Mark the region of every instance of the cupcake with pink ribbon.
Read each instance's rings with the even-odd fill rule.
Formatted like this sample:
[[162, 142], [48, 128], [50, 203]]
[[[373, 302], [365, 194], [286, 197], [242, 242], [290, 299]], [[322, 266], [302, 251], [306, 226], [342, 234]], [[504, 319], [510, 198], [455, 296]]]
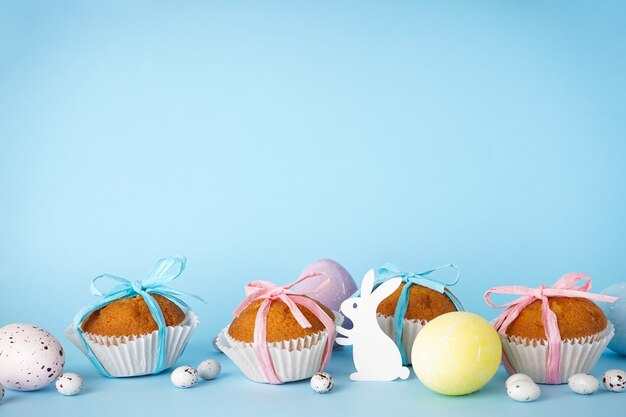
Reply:
[[[607, 319], [602, 310], [595, 302], [614, 302], [618, 298], [605, 295], [590, 293], [591, 281], [587, 275], [580, 273], [569, 273], [562, 276], [552, 287], [542, 286], [531, 288], [520, 286], [506, 286], [491, 288], [484, 295], [485, 301], [494, 308], [507, 308], [493, 323], [501, 338], [503, 349], [503, 362], [509, 374], [519, 373], [528, 374], [536, 383], [555, 384], [567, 383], [569, 376], [580, 373], [589, 374], [614, 334], [614, 327]], [[515, 295], [521, 296], [510, 302], [500, 305], [494, 304], [491, 300], [492, 294]]]
[[262, 383], [278, 384], [310, 378], [317, 372], [323, 371], [330, 359], [335, 337], [335, 314], [324, 305], [307, 296], [321, 290], [329, 283], [327, 279], [318, 287], [306, 292], [296, 292], [291, 288], [296, 284], [323, 275], [318, 272], [303, 276], [290, 285], [280, 286], [267, 281], [253, 281], [245, 287], [246, 297], [234, 312], [234, 320], [217, 336], [216, 344], [242, 371], [249, 380]]

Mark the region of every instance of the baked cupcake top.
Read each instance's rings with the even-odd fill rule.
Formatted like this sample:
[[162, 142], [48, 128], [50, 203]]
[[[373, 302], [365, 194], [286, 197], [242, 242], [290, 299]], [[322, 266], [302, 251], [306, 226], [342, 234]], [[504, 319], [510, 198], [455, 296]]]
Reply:
[[[409, 300], [405, 318], [411, 320], [424, 320], [429, 321], [438, 316], [449, 312], [458, 311], [451, 299], [446, 295], [426, 287], [414, 283], [409, 289]], [[377, 308], [377, 312], [382, 315], [390, 317], [394, 315], [395, 311], [402, 289], [407, 283], [402, 283], [392, 294], [381, 302]]]
[[[584, 298], [566, 297], [549, 297], [549, 308], [556, 314], [559, 330], [562, 339], [569, 339], [589, 336], [604, 331], [607, 326], [607, 320], [602, 310], [592, 301]], [[535, 300], [520, 312], [519, 316], [506, 328], [506, 335], [517, 336], [526, 338], [547, 340], [542, 319], [542, 307], [541, 300]]]
[[[266, 339], [268, 343], [283, 341], [304, 337], [317, 333], [326, 329], [321, 321], [308, 309], [301, 305], [297, 306], [311, 324], [311, 328], [302, 328], [284, 302], [278, 300], [271, 303], [267, 316], [267, 335]], [[228, 329], [228, 334], [235, 339], [239, 341], [248, 343], [253, 342], [256, 316], [262, 301], [258, 300], [253, 302], [249, 305], [233, 320]], [[334, 319], [334, 315], [331, 310], [319, 302], [315, 301], [331, 319]]]
[[[138, 295], [133, 297], [118, 299], [91, 313], [81, 324], [81, 328], [84, 332], [106, 336], [118, 337], [123, 336], [147, 334], [159, 329], [146, 303], [142, 297]], [[165, 297], [158, 294], [151, 294], [158, 304], [162, 312], [167, 326], [174, 326], [179, 325], [185, 320], [185, 314], [179, 306]]]

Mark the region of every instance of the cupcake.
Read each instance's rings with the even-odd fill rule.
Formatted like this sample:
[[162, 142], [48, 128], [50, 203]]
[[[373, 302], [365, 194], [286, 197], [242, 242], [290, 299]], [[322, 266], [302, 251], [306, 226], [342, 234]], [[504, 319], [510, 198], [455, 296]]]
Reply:
[[[463, 310], [461, 303], [445, 285], [454, 285], [458, 279], [458, 272], [455, 280], [449, 284], [445, 284], [431, 279], [428, 275], [436, 270], [451, 268], [458, 269], [455, 265], [448, 265], [421, 273], [402, 272], [395, 265], [387, 264], [379, 270], [379, 279], [377, 285], [386, 280], [395, 277], [400, 277], [404, 281], [397, 290], [379, 304], [377, 311], [377, 318], [379, 326], [395, 342], [401, 352], [404, 366], [411, 363], [410, 356], [415, 338], [421, 329], [431, 320], [445, 313]], [[400, 330], [400, 341], [396, 336], [396, 327]]]
[[[567, 339], [584, 338], [604, 332], [608, 325], [607, 319], [600, 307], [593, 302], [584, 298], [552, 297], [548, 299], [550, 310], [556, 314], [559, 331], [561, 339]], [[547, 342], [546, 331], [542, 319], [542, 304], [541, 300], [535, 300], [520, 312], [516, 319], [512, 321], [506, 329], [505, 334], [510, 337], [518, 337]]]
[[[89, 314], [81, 325], [81, 331], [88, 333], [108, 337], [120, 337], [130, 335], [146, 335], [158, 330], [158, 326], [152, 315], [148, 306], [143, 298], [137, 295], [137, 296], [115, 300], [109, 304]], [[185, 312], [176, 304], [162, 295], [155, 294], [153, 298], [157, 303], [167, 326], [171, 327], [180, 325], [185, 319]]]
[[[116, 281], [123, 282], [106, 295], [98, 302], [80, 311], [66, 331], [67, 338], [83, 351], [101, 374], [108, 377], [129, 377], [157, 373], [172, 366], [181, 355], [191, 335], [199, 324], [198, 318], [178, 297], [181, 293], [161, 285], [179, 276], [185, 265], [185, 259], [176, 257], [161, 260], [153, 272], [141, 281], [132, 282], [115, 277]], [[113, 277], [105, 275], [95, 279], [104, 278]]]
[[[266, 342], [271, 343], [294, 339], [309, 337], [324, 331], [324, 325], [318, 317], [305, 307], [299, 306], [300, 311], [312, 326], [304, 329], [297, 321], [287, 305], [282, 301], [278, 300], [270, 305], [266, 320]], [[262, 301], [255, 301], [249, 305], [236, 317], [232, 321], [228, 329], [228, 335], [238, 342], [249, 343], [253, 343], [254, 340], [255, 322]], [[324, 312], [329, 317], [334, 320], [334, 314], [324, 305], [316, 301], [315, 302]]]
[[[289, 290], [293, 284], [282, 287], [263, 281], [251, 282], [246, 288], [247, 297], [234, 312], [234, 319], [218, 336], [216, 344], [242, 371], [246, 377], [255, 382], [277, 384], [309, 378], [317, 372], [323, 371], [330, 358], [335, 336], [335, 314], [324, 305], [304, 295]], [[312, 274], [300, 278], [296, 283], [320, 275]]]
[[[613, 326], [607, 319], [601, 308], [591, 300], [614, 302], [616, 298], [587, 292], [591, 287], [591, 282], [585, 274], [569, 273], [560, 278], [552, 288], [542, 286], [536, 289], [530, 289], [518, 286], [492, 288], [485, 293], [485, 300], [493, 307], [509, 307], [494, 321], [494, 326], [500, 335], [503, 347], [503, 361], [509, 374], [522, 373], [529, 375], [537, 383], [557, 384], [566, 383], [569, 377], [578, 373], [590, 373], [614, 334]], [[491, 293], [510, 294], [519, 294], [523, 297], [502, 306], [495, 306], [490, 299]], [[586, 283], [581, 286], [575, 286], [580, 279]]]

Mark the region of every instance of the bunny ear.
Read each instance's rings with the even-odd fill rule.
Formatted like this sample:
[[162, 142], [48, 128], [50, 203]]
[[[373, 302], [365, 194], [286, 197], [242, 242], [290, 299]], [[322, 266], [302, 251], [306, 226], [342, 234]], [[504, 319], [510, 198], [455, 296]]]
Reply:
[[399, 287], [402, 282], [402, 278], [393, 278], [386, 281], [377, 287], [375, 291], [371, 295], [371, 300], [372, 304], [376, 304], [377, 305], [390, 295]]
[[362, 281], [361, 288], [361, 297], [363, 298], [367, 298], [372, 292], [374, 288], [375, 274], [374, 270], [370, 269], [365, 275]]

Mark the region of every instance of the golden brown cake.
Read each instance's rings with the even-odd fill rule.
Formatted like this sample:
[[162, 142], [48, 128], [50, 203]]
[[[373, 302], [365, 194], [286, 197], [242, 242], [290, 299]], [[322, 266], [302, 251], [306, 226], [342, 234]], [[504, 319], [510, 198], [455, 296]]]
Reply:
[[[570, 339], [593, 335], [604, 331], [607, 326], [607, 320], [602, 310], [594, 302], [584, 298], [558, 297], [550, 297], [549, 302], [550, 308], [556, 315], [561, 339]], [[507, 327], [506, 334], [512, 336], [517, 336], [532, 339], [547, 339], [542, 321], [542, 305], [541, 300], [536, 300], [519, 313], [519, 316]]]
[[[89, 333], [105, 336], [113, 336], [118, 337], [123, 336], [147, 334], [159, 329], [147, 305], [141, 296], [134, 296], [134, 297], [119, 299], [114, 301], [89, 315], [83, 322], [81, 326], [82, 330]], [[179, 306], [165, 297], [157, 294], [152, 294], [162, 311], [167, 326], [176, 326], [182, 323], [185, 318], [185, 314]]]
[[[458, 311], [450, 298], [446, 295], [426, 287], [420, 285], [412, 284], [409, 290], [409, 301], [405, 319], [412, 320], [422, 320], [429, 321], [438, 316], [449, 312]], [[398, 289], [380, 303], [377, 309], [378, 313], [384, 316], [390, 317], [394, 316], [395, 311], [400, 295], [402, 289], [406, 284], [402, 283]]]
[[[305, 329], [298, 323], [286, 304], [281, 301], [274, 301], [271, 305], [267, 317], [267, 342], [284, 341], [308, 336], [319, 332], [325, 330], [324, 325], [312, 312], [302, 305], [298, 305], [299, 309], [310, 323], [313, 326]], [[256, 316], [262, 301], [259, 300], [252, 303], [245, 308], [238, 317], [235, 317], [228, 329], [228, 334], [233, 338], [239, 341], [248, 343], [253, 342]], [[320, 303], [316, 302], [329, 316], [332, 320], [334, 317], [333, 313], [327, 307]]]

